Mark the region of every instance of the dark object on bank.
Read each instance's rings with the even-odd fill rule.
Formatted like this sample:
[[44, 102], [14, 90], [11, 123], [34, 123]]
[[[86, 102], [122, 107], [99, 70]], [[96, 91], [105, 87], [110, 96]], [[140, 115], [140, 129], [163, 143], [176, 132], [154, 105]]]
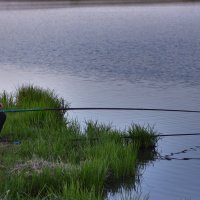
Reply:
[[[0, 112], [0, 133], [6, 120], [6, 114], [4, 112]], [[0, 109], [2, 109], [3, 108], [3, 104], [0, 103]]]
[[19, 140], [11, 140], [8, 138], [4, 138], [0, 137], [0, 145], [20, 145], [21, 143], [21, 141]]

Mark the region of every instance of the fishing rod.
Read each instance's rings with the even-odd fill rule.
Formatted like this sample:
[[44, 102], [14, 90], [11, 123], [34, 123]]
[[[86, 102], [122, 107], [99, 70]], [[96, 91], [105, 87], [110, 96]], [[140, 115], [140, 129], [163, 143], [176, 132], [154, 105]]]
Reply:
[[[196, 136], [200, 135], [200, 133], [187, 133], [183, 134], [185, 133], [177, 134], [164, 134], [161, 133], [157, 134], [153, 134], [148, 136], [157, 137], [171, 137], [171, 136], [173, 137], [176, 136], [174, 137], [178, 136], [176, 137], [183, 136]], [[126, 135], [128, 136], [123, 135], [123, 136], [120, 137], [122, 138], [126, 138], [124, 139], [128, 138], [126, 139], [137, 137], [141, 137], [139, 136], [132, 136]]]
[[171, 137], [176, 136], [196, 136], [200, 135], [200, 133], [184, 133], [186, 134], [183, 133], [181, 134], [158, 134], [154, 136], [161, 137], [168, 137], [173, 136]]
[[[173, 138], [173, 136], [177, 137], [182, 136], [200, 136], [200, 133], [194, 133], [178, 134], [163, 134], [159, 133], [161, 134], [148, 135], [154, 137], [168, 137], [172, 136]], [[102, 140], [107, 138], [94, 137], [90, 137], [92, 138], [73, 138], [69, 139], [70, 141], [79, 142], [77, 141], [81, 142], [88, 141], [86, 140], [93, 141], [97, 141]], [[21, 144], [21, 141], [17, 140], [15, 140], [13, 141], [6, 138], [0, 138], [0, 143], [4, 143], [6, 144], [10, 143], [15, 144]], [[132, 136], [126, 135], [128, 136], [123, 135], [119, 138], [124, 139], [132, 139], [140, 137], [141, 136]]]
[[156, 112], [154, 111], [163, 112], [174, 112], [191, 113], [200, 113], [200, 110], [194, 110], [176, 109], [172, 109], [154, 108], [146, 108], [122, 107], [75, 107], [67, 108], [69, 107], [66, 107], [62, 108], [37, 108], [19, 109], [10, 109], [0, 110], [0, 112], [9, 113], [25, 112], [42, 111], [69, 111], [93, 110], [105, 110], [128, 111], [151, 111]]
[[[37, 108], [19, 109], [14, 109], [0, 110], [0, 112], [9, 113], [27, 112], [42, 111], [67, 111], [86, 110], [108, 110], [127, 111], [151, 111], [168, 112], [173, 112], [192, 113], [200, 113], [200, 111], [198, 110], [194, 110], [176, 109], [172, 109], [154, 108], [144, 108], [118, 107], [70, 107], [66, 107], [64, 108]], [[180, 136], [195, 136], [200, 135], [200, 133], [188, 133], [184, 134], [158, 134], [153, 136], [159, 137], [163, 137]], [[130, 138], [130, 136], [124, 136], [121, 138]], [[93, 138], [94, 140], [99, 138]], [[78, 140], [80, 139], [76, 139], [74, 140]]]
[[[177, 134], [165, 134], [159, 133], [161, 134], [155, 134], [149, 135], [147, 136], [154, 137], [172, 137], [170, 136], [174, 137], [173, 136], [177, 137], [182, 136], [200, 136], [200, 133], [193, 133]], [[92, 140], [90, 141], [95, 140], [100, 140], [105, 139], [107, 138], [96, 137], [93, 137], [89, 138], [73, 138], [69, 140], [74, 141], [81, 141]], [[135, 136], [133, 135], [134, 136], [127, 135], [123, 135], [119, 137], [122, 139], [131, 139], [138, 138], [141, 136], [137, 135]]]

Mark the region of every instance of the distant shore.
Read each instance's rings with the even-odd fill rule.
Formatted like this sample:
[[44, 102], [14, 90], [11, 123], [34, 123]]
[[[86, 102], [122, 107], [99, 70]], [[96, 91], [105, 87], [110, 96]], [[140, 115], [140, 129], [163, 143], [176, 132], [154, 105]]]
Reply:
[[52, 0], [0, 0], [0, 10], [9, 9], [29, 9], [34, 8], [38, 9], [43, 8], [56, 8], [78, 6], [91, 6], [100, 5], [98, 6], [105, 5], [119, 5], [144, 4], [149, 4], [176, 3], [189, 3], [200, 2], [200, 0], [190, 0], [192, 1], [184, 0], [64, 0], [60, 1]]

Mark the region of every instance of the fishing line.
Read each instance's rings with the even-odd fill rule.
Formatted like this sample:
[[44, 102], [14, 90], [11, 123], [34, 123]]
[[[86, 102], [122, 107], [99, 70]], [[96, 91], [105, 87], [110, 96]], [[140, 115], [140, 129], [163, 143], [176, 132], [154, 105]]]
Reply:
[[[153, 137], [170, 137], [173, 136], [171, 137], [176, 136], [174, 137], [182, 136], [200, 136], [200, 133], [188, 133], [184, 134], [154, 134], [150, 135], [150, 134], [146, 136]], [[70, 140], [74, 141], [78, 141], [91, 140], [96, 140], [105, 139], [107, 138], [96, 137], [93, 137], [89, 138], [75, 138]], [[119, 138], [124, 139], [133, 139], [138, 137], [139, 139], [140, 135], [132, 136], [126, 135], [128, 136], [124, 135], [123, 135]]]
[[39, 108], [21, 109], [16, 109], [0, 110], [0, 112], [10, 113], [25, 112], [42, 111], [67, 111], [90, 110], [105, 110], [128, 111], [150, 111], [167, 112], [175, 112], [192, 113], [200, 113], [200, 110], [194, 110], [176, 109], [172, 109], [154, 108], [142, 108], [124, 107], [72, 107], [70, 108]]

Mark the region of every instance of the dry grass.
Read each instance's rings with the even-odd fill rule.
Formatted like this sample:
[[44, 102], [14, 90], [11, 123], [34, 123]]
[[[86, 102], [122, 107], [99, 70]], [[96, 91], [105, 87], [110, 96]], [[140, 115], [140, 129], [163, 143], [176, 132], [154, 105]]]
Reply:
[[33, 159], [26, 161], [22, 161], [18, 163], [11, 169], [10, 173], [14, 175], [23, 173], [27, 175], [29, 175], [34, 172], [34, 173], [36, 172], [38, 174], [42, 173], [44, 169], [48, 169], [53, 170], [57, 168], [60, 168], [64, 170], [62, 171], [67, 171], [69, 172], [75, 168], [77, 168], [77, 167], [70, 164], [68, 164], [61, 162], [53, 162], [38, 158], [33, 158]]

